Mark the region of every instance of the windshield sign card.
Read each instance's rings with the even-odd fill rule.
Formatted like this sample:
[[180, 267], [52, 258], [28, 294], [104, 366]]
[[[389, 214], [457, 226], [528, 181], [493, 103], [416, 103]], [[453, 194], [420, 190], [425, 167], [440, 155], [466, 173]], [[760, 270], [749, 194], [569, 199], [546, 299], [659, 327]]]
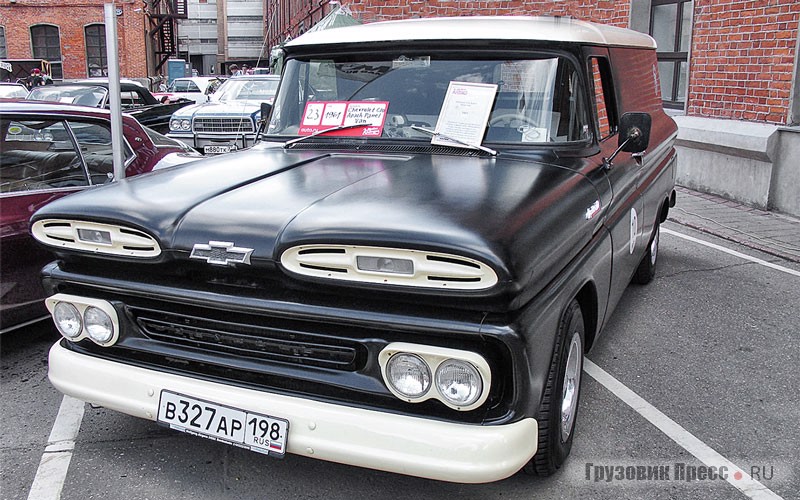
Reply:
[[363, 127], [356, 127], [334, 132], [329, 135], [377, 137], [381, 136], [389, 103], [384, 101], [319, 101], [307, 103], [303, 115], [303, 119], [298, 132], [299, 135], [308, 135], [335, 127], [363, 124]]
[[[498, 86], [494, 84], [450, 81], [448, 88], [436, 126], [435, 131], [438, 135], [434, 136], [431, 142], [433, 144], [465, 148], [465, 144], [480, 145], [484, 135], [495, 97]], [[462, 143], [452, 141], [443, 136], [458, 140]]]

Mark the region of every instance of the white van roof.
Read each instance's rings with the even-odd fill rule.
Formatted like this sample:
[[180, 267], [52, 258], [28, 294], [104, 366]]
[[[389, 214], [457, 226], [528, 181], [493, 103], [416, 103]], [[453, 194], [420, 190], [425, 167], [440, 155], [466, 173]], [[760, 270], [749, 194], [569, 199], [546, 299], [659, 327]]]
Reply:
[[460, 40], [522, 40], [584, 43], [596, 45], [631, 47], [656, 49], [656, 42], [648, 35], [627, 29], [583, 21], [568, 17], [496, 16], [474, 16], [466, 17], [422, 18], [393, 21], [385, 21], [306, 33], [287, 43], [286, 47], [370, 42]]

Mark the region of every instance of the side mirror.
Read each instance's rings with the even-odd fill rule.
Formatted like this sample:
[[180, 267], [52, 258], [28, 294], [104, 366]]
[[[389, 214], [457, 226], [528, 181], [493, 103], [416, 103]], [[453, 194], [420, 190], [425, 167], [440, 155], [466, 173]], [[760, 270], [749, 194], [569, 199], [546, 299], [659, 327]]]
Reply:
[[603, 158], [603, 166], [607, 169], [611, 167], [613, 161], [622, 150], [639, 156], [637, 161], [641, 161], [641, 154], [648, 148], [652, 119], [649, 114], [640, 112], [627, 112], [621, 117], [619, 125], [618, 143], [618, 147], [609, 158]]
[[260, 109], [260, 118], [257, 125], [256, 141], [266, 128], [269, 121], [270, 116], [272, 108], [272, 104], [266, 102], [262, 102]]
[[260, 112], [261, 110], [261, 120], [265, 122], [269, 120], [269, 116], [271, 112], [272, 108], [272, 104], [266, 102], [262, 102]]
[[620, 132], [619, 137], [619, 148], [623, 151], [633, 153], [641, 153], [645, 151], [649, 145], [649, 141], [652, 119], [648, 113], [634, 112], [627, 112], [621, 117], [619, 127]]

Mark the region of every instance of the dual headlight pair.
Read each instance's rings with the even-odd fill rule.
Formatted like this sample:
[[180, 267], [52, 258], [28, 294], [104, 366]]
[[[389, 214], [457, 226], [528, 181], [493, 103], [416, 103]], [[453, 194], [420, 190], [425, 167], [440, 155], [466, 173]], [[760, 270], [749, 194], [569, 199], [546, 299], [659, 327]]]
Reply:
[[[491, 381], [491, 371], [484, 357], [472, 352], [424, 345], [401, 343], [392, 343], [382, 350], [378, 359], [384, 380], [390, 391], [397, 397], [408, 402], [417, 403], [433, 398], [456, 410], [466, 411], [478, 407], [487, 399]], [[111, 346], [117, 341], [119, 333], [119, 323], [116, 311], [110, 303], [106, 301], [63, 294], [57, 294], [44, 301], [59, 332], [68, 340], [76, 342], [88, 338], [100, 346]]]
[[171, 119], [169, 125], [170, 131], [189, 131], [191, 128], [191, 119]]
[[78, 341], [88, 338], [102, 346], [109, 346], [114, 344], [118, 338], [119, 324], [116, 312], [112, 305], [105, 301], [62, 294], [57, 294], [45, 300], [46, 306], [53, 318], [55, 324], [60, 333], [70, 341]]
[[394, 343], [387, 346], [379, 355], [379, 362], [384, 380], [390, 391], [399, 398], [408, 402], [417, 403], [433, 398], [452, 408], [463, 411], [474, 409], [482, 404], [487, 399], [491, 381], [491, 373], [487, 362], [483, 357], [473, 352], [415, 344], [401, 343]]

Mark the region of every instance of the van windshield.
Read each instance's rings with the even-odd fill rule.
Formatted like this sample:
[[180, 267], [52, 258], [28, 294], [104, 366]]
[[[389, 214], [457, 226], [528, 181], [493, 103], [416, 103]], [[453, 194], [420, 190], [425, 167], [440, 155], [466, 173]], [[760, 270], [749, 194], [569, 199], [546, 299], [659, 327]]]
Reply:
[[[582, 84], [572, 63], [567, 58], [555, 56], [522, 59], [470, 60], [400, 54], [386, 59], [353, 59], [291, 59], [287, 62], [266, 135], [287, 138], [314, 134], [322, 129], [349, 125], [347, 117], [366, 116], [370, 126], [364, 130], [350, 129], [320, 136], [351, 136], [431, 141], [431, 135], [420, 128], [432, 130], [437, 127], [446, 97], [454, 85], [469, 89], [469, 85], [476, 84], [490, 92], [486, 104], [491, 108], [487, 120], [481, 122], [482, 142], [525, 144], [582, 141], [590, 138]], [[465, 116], [465, 123], [475, 120]]]

